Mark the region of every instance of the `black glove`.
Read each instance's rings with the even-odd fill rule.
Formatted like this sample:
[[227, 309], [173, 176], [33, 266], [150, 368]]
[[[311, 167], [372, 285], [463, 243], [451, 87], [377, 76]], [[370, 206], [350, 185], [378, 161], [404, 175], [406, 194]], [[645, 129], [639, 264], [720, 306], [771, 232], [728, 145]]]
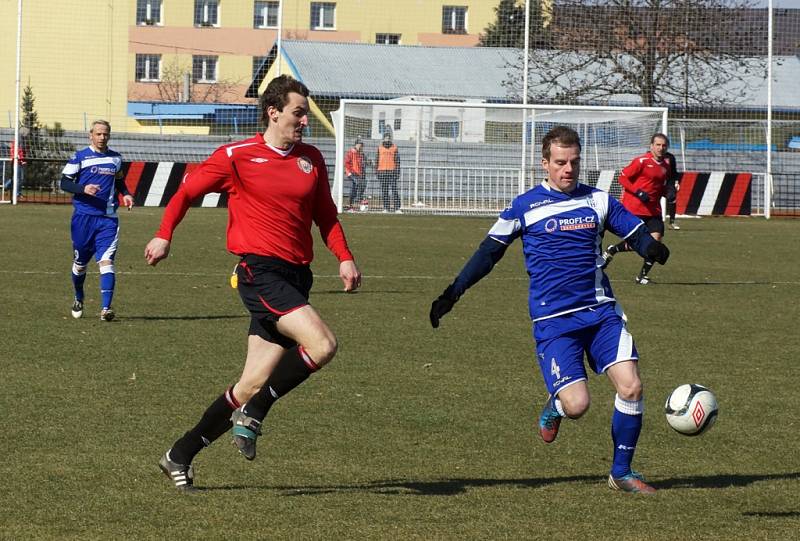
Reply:
[[643, 190], [639, 190], [634, 194], [641, 202], [646, 203], [650, 202], [650, 197], [647, 192]]
[[670, 252], [666, 245], [658, 241], [653, 241], [648, 247], [646, 252], [647, 258], [655, 261], [662, 265], [664, 265], [669, 258]]
[[429, 316], [432, 327], [437, 329], [439, 326], [439, 320], [445, 315], [450, 312], [457, 301], [459, 297], [454, 294], [452, 285], [449, 285], [437, 299], [432, 302]]

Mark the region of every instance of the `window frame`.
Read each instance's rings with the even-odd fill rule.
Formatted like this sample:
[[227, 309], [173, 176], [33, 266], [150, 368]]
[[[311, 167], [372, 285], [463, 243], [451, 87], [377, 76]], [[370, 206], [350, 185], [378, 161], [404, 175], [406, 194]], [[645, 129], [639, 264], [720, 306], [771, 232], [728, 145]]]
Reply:
[[[194, 26], [200, 28], [216, 28], [220, 26], [221, 22], [221, 0], [194, 0], [194, 15], [193, 13]], [[215, 22], [211, 22], [211, 5], [215, 6]], [[198, 18], [198, 7], [201, 7], [202, 14], [200, 18]]]
[[[137, 53], [135, 57], [135, 81], [145, 83], [154, 83], [161, 82], [161, 72], [162, 54], [149, 54]], [[155, 68], [156, 72], [156, 76], [151, 78], [154, 58], [156, 62]], [[140, 77], [139, 67], [142, 66], [143, 71], [142, 72], [143, 77]]]
[[[219, 71], [219, 56], [215, 55], [192, 55], [192, 82], [199, 84], [213, 84], [218, 82], [219, 78], [218, 69]], [[213, 79], [207, 78], [209, 64], [213, 59]], [[199, 73], [197, 68], [198, 62], [200, 66]]]
[[[376, 33], [375, 38], [375, 43], [385, 45], [401, 45], [401, 40], [402, 34], [390, 33]], [[392, 38], [396, 38], [396, 42], [392, 42]], [[379, 39], [383, 36], [383, 40]]]
[[[310, 29], [317, 31], [327, 31], [336, 30], [336, 2], [311, 2], [310, 7]], [[332, 18], [331, 26], [325, 26], [325, 7], [330, 7], [332, 11]], [[318, 24], [315, 25], [315, 19], [318, 19]]]
[[402, 123], [403, 109], [401, 108], [395, 108], [393, 112], [393, 116], [392, 131], [396, 133], [400, 131], [402, 127]]
[[[280, 9], [280, 2], [275, 0], [256, 0], [254, 3], [254, 13], [253, 28], [260, 29], [278, 29], [278, 24]], [[268, 24], [269, 10], [271, 7], [275, 7], [275, 25]], [[259, 17], [261, 17], [262, 23], [261, 25], [257, 24]], [[260, 10], [263, 13], [259, 13]]]
[[[444, 5], [442, 8], [442, 34], [459, 35], [463, 35], [468, 33], [468, 17], [469, 13], [468, 6], [448, 5]], [[459, 28], [457, 25], [458, 21], [458, 13], [463, 10], [463, 28]]]
[[[136, 26], [163, 26], [163, 0], [137, 0], [136, 5]], [[152, 18], [152, 12], [154, 8], [154, 4], [156, 4], [158, 9], [158, 18]], [[140, 5], [144, 3], [144, 17], [140, 19]]]

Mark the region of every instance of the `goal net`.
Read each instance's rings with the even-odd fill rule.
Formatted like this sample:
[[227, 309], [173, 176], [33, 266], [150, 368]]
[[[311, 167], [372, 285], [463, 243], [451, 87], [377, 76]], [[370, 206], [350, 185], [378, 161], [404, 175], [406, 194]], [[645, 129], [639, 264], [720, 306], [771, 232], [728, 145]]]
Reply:
[[[648, 148], [650, 137], [657, 132], [667, 133], [667, 108], [493, 104], [466, 101], [458, 102], [412, 97], [398, 100], [341, 100], [339, 109], [332, 113], [336, 134], [336, 154], [333, 192], [339, 211], [370, 212], [396, 212], [394, 180], [376, 171], [378, 149], [387, 133], [398, 149], [400, 170], [396, 180], [401, 212], [440, 214], [497, 214], [516, 196], [544, 178], [541, 166], [541, 140], [548, 130], [557, 125], [569, 125], [581, 135], [583, 149], [581, 181], [619, 194], [617, 186], [611, 184], [616, 173]], [[358, 140], [362, 142], [365, 161], [363, 195], [355, 190], [354, 182], [345, 175], [345, 156]]]

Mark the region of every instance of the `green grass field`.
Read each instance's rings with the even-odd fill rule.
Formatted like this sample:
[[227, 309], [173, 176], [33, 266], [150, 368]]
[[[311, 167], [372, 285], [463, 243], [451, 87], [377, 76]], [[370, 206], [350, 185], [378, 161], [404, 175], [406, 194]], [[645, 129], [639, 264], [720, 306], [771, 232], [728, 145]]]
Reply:
[[[71, 302], [69, 216], [68, 206], [0, 206], [2, 346], [0, 350], [0, 539], [749, 539], [795, 539], [800, 528], [800, 396], [794, 383], [800, 346], [797, 329], [800, 318], [800, 221], [752, 219], [683, 220], [684, 230], [666, 235], [673, 254], [667, 266], [653, 269], [654, 284], [644, 287], [632, 282], [641, 260], [631, 254], [617, 256], [609, 271], [640, 351], [646, 403], [645, 424], [634, 464], [660, 491], [651, 497], [614, 493], [604, 485], [612, 454], [609, 429], [614, 393], [604, 377], [592, 377], [593, 406], [581, 421], [565, 423], [555, 444], [541, 443], [533, 427], [546, 396], [535, 359], [526, 304], [526, 281], [518, 245], [513, 247], [491, 275], [471, 290], [435, 332], [426, 320], [430, 303], [457, 273], [494, 220], [485, 218], [344, 215], [343, 224], [365, 277], [363, 290], [353, 295], [342, 294], [335, 261], [318, 240], [312, 301], [340, 338], [337, 359], [272, 409], [255, 463], [244, 461], [225, 437], [196, 457], [196, 484], [206, 489], [193, 497], [178, 493], [156, 467], [159, 457], [225, 387], [236, 380], [243, 364], [248, 317], [227, 278], [236, 260], [224, 250], [225, 212], [193, 208], [177, 231], [172, 256], [155, 269], [145, 266], [141, 252], [160, 221], [161, 210], [139, 208], [123, 214], [114, 323], [99, 322], [96, 266], [87, 279], [86, 317], [75, 321], [68, 315]], [[716, 392], [722, 408], [715, 428], [699, 438], [682, 437], [667, 427], [662, 410], [667, 392], [685, 381], [706, 384]]]

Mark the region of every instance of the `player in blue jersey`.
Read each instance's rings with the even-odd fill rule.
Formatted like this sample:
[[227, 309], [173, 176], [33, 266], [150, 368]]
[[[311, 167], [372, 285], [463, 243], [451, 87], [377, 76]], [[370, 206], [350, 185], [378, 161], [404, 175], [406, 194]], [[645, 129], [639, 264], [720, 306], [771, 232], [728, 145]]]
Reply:
[[71, 222], [71, 234], [74, 253], [72, 277], [75, 293], [72, 309], [72, 316], [77, 319], [83, 316], [84, 288], [86, 268], [90, 259], [94, 254], [99, 266], [100, 276], [101, 309], [100, 316], [101, 321], [112, 321], [115, 315], [111, 307], [115, 284], [115, 274], [114, 261], [118, 244], [119, 224], [117, 213], [120, 193], [129, 211], [135, 203], [124, 182], [121, 155], [107, 147], [111, 132], [110, 124], [104, 120], [95, 120], [89, 133], [90, 146], [76, 152], [64, 168], [60, 185], [62, 190], [72, 193], [74, 210]]
[[539, 419], [539, 433], [547, 444], [555, 440], [562, 418], [578, 419], [588, 410], [590, 400], [584, 354], [594, 372], [606, 374], [616, 390], [615, 407], [612, 418], [613, 462], [608, 481], [611, 488], [628, 492], [656, 492], [630, 467], [642, 424], [643, 403], [642, 386], [637, 363], [638, 355], [632, 337], [626, 329], [626, 319], [612, 292], [609, 280], [602, 270], [601, 245], [604, 231], [608, 230], [625, 239], [642, 255], [664, 264], [669, 256], [667, 247], [652, 237], [644, 224], [607, 193], [578, 182], [581, 146], [578, 134], [569, 127], [559, 126], [549, 131], [543, 139], [542, 163], [548, 177], [541, 184], [515, 198], [502, 213], [477, 250], [456, 278], [431, 305], [430, 320], [434, 329], [468, 289], [491, 271], [514, 239], [521, 238], [526, 268], [530, 276], [529, 303], [538, 362], [550, 395]]

